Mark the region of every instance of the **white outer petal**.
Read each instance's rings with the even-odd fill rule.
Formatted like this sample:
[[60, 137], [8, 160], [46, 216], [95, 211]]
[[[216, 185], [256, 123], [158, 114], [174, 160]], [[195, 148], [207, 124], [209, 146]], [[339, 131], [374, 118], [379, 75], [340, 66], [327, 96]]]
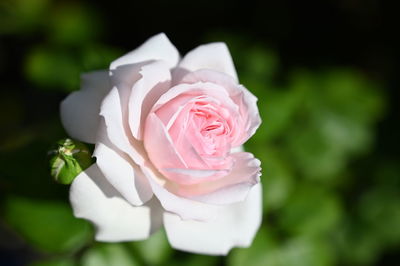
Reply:
[[179, 53], [175, 47], [170, 41], [164, 33], [160, 33], [150, 38], [138, 48], [123, 56], [112, 62], [109, 69], [113, 70], [120, 66], [124, 65], [133, 64], [140, 62], [151, 60], [163, 60], [167, 62], [170, 68], [176, 66], [179, 60]]
[[187, 220], [209, 221], [215, 219], [218, 213], [221, 208], [221, 206], [203, 203], [178, 196], [170, 192], [158, 182], [155, 180], [163, 180], [155, 174], [155, 170], [148, 167], [141, 168], [148, 178], [150, 184], [155, 195], [159, 200], [164, 209], [171, 212], [178, 214], [182, 219]]
[[185, 55], [179, 64], [179, 67], [186, 69], [190, 71], [194, 71], [202, 69], [208, 69], [217, 71], [222, 72], [229, 75], [238, 81], [237, 74], [235, 69], [234, 64], [229, 51], [225, 43], [217, 42], [218, 43], [213, 43], [202, 45], [194, 49]]
[[139, 167], [125, 154], [117, 149], [104, 134], [104, 131], [103, 134], [99, 134], [99, 140], [97, 144], [93, 155], [97, 158], [96, 163], [103, 174], [110, 184], [114, 186], [128, 202], [136, 206], [139, 206], [150, 200], [153, 194], [150, 186], [146, 178]]
[[132, 134], [136, 139], [141, 140], [143, 136], [144, 125], [146, 118], [152, 107], [159, 98], [162, 95], [170, 89], [171, 73], [165, 61], [157, 61], [148, 64], [141, 67], [140, 72], [141, 78], [134, 84], [129, 97], [129, 124]]
[[101, 108], [100, 115], [104, 117], [106, 132], [109, 139], [117, 148], [127, 154], [139, 165], [144, 163], [144, 156], [145, 152], [143, 147], [142, 147], [141, 143], [137, 143], [127, 135], [130, 134], [124, 126], [124, 120], [123, 115], [121, 109], [121, 102], [119, 93], [118, 88], [114, 87], [105, 98], [102, 103]]
[[74, 215], [79, 218], [83, 218], [93, 222], [96, 228], [96, 240], [100, 241], [111, 242], [138, 240], [142, 240], [148, 238], [150, 234], [161, 226], [161, 215], [162, 211], [158, 201], [154, 198], [145, 205], [140, 207], [134, 207], [124, 200], [121, 196], [107, 181], [98, 168], [96, 164], [94, 164], [76, 177], [71, 186], [70, 191], [70, 201], [73, 208]]
[[60, 108], [61, 120], [64, 127], [67, 132], [71, 137], [84, 142], [91, 143], [95, 143], [100, 117], [99, 115], [101, 102], [105, 96], [110, 90], [111, 88], [108, 71], [97, 71], [84, 74], [81, 77], [81, 90], [72, 93], [61, 103]]
[[230, 151], [231, 153], [244, 152], [245, 150], [244, 151], [244, 147], [243, 145], [239, 145], [241, 146], [233, 147]]
[[207, 222], [202, 222], [190, 220], [185, 221], [175, 214], [169, 213], [164, 213], [164, 224], [169, 241], [174, 248], [186, 251], [203, 254], [216, 255], [226, 255], [232, 247], [247, 247], [251, 244], [256, 233], [261, 223], [262, 216], [261, 195], [261, 183], [253, 187], [246, 201], [239, 203], [229, 205], [220, 210], [218, 216], [215, 220]]

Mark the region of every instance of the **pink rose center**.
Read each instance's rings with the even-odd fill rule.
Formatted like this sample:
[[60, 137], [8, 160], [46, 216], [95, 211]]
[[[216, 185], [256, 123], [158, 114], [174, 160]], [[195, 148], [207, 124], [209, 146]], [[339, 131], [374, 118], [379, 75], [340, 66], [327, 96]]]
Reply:
[[[221, 163], [229, 153], [231, 141], [231, 135], [234, 125], [231, 114], [228, 109], [219, 104], [219, 102], [211, 97], [202, 95], [198, 96], [192, 96], [188, 100], [187, 96], [181, 95], [186, 102], [170, 128], [168, 132], [177, 149], [190, 168], [203, 169], [203, 168], [212, 169], [220, 169]], [[190, 149], [195, 151], [199, 158], [194, 158], [191, 154]]]
[[[207, 88], [201, 89], [194, 88], [190, 91], [181, 93], [167, 100], [153, 111], [163, 125], [163, 130], [166, 144], [157, 142], [151, 137], [158, 138], [156, 132], [151, 132], [155, 119], [149, 119], [146, 128], [145, 146], [152, 162], [166, 178], [182, 184], [196, 184], [218, 179], [229, 174], [234, 164], [234, 159], [229, 152], [242, 132], [241, 118], [238, 106], [230, 99], [228, 94], [219, 87], [213, 87], [209, 83]], [[176, 87], [172, 92], [179, 91], [180, 87]]]
[[[192, 141], [197, 152], [202, 156], [225, 156], [229, 148], [229, 134], [231, 131], [231, 126], [229, 122], [229, 112], [224, 108], [208, 102], [201, 101], [197, 101], [189, 113], [189, 121], [192, 121], [189, 126], [193, 129], [190, 133], [195, 133], [188, 136]], [[198, 133], [194, 132], [192, 131], [197, 131]]]

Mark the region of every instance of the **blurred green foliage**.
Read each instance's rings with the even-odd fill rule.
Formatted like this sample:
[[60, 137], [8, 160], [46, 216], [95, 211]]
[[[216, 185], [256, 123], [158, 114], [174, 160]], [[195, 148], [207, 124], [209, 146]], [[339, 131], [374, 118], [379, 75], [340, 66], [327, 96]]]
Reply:
[[[254, 43], [236, 34], [214, 32], [203, 38], [205, 42], [214, 40], [227, 41], [237, 67], [241, 82], [259, 98], [258, 104], [263, 122], [256, 134], [246, 145], [246, 149], [254, 153], [262, 162], [263, 171], [262, 182], [264, 189], [264, 222], [251, 247], [247, 249], [235, 249], [225, 258], [195, 255], [172, 250], [162, 230], [146, 241], [117, 244], [102, 244], [93, 241], [93, 231], [86, 222], [74, 218], [67, 202], [67, 188], [51, 183], [46, 166], [45, 152], [56, 140], [65, 136], [60, 125], [55, 103], [53, 113], [32, 124], [24, 122], [27, 116], [26, 109], [21, 102], [18, 88], [12, 87], [0, 96], [0, 122], [5, 125], [0, 142], [1, 229], [11, 232], [12, 238], [20, 238], [36, 256], [29, 260], [32, 266], [162, 265], [202, 265], [293, 266], [371, 265], [386, 251], [400, 246], [400, 195], [399, 166], [395, 161], [375, 159], [364, 165], [367, 169], [357, 167], [358, 160], [367, 157], [374, 148], [376, 137], [376, 124], [384, 114], [387, 100], [380, 89], [383, 85], [354, 68], [334, 67], [314, 70], [301, 67], [283, 70], [278, 54], [261, 43]], [[119, 49], [100, 42], [102, 34], [101, 17], [90, 6], [66, 2], [59, 4], [46, 0], [5, 0], [0, 3], [0, 34], [12, 38], [16, 36], [30, 40], [32, 45], [26, 48], [20, 62], [25, 86], [32, 87], [42, 95], [64, 95], [79, 88], [79, 73], [105, 67], [122, 53]]]
[[27, 241], [40, 250], [51, 253], [56, 253], [69, 252], [75, 250], [79, 250], [91, 237], [91, 230], [87, 223], [81, 220], [75, 219], [69, 206], [65, 203], [60, 203], [53, 201], [41, 201], [24, 198], [10, 197], [5, 204], [5, 220], [24, 236]]

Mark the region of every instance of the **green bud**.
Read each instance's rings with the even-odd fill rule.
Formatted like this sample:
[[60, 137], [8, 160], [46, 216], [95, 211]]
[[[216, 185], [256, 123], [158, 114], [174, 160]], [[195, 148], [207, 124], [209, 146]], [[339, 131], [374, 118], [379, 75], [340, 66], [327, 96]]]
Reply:
[[75, 177], [79, 175], [82, 171], [89, 167], [93, 162], [90, 151], [87, 146], [80, 142], [71, 140], [67, 138], [59, 141], [58, 140], [57, 147], [48, 153], [52, 156], [50, 159], [50, 169], [51, 175], [56, 182], [63, 184], [71, 184]]

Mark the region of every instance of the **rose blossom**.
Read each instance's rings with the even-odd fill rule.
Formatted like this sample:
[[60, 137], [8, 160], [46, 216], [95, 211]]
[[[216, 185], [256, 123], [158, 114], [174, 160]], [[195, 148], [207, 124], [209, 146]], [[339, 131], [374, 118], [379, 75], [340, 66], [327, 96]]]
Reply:
[[109, 70], [92, 72], [82, 75], [82, 89], [69, 95], [61, 104], [61, 116], [64, 127], [70, 136], [82, 141], [95, 144], [96, 163], [77, 176], [70, 188], [70, 199], [75, 216], [91, 221], [96, 226], [96, 240], [111, 242], [146, 239], [163, 224], [170, 244], [177, 249], [206, 254], [225, 254], [234, 246], [246, 247], [250, 245], [261, 222], [261, 207], [260, 162], [250, 153], [244, 152], [241, 145], [255, 132], [260, 123], [255, 97], [239, 83], [229, 51], [224, 43], [213, 43], [197, 47], [181, 59], [178, 52], [164, 34], [158, 34], [133, 51], [112, 62]]

